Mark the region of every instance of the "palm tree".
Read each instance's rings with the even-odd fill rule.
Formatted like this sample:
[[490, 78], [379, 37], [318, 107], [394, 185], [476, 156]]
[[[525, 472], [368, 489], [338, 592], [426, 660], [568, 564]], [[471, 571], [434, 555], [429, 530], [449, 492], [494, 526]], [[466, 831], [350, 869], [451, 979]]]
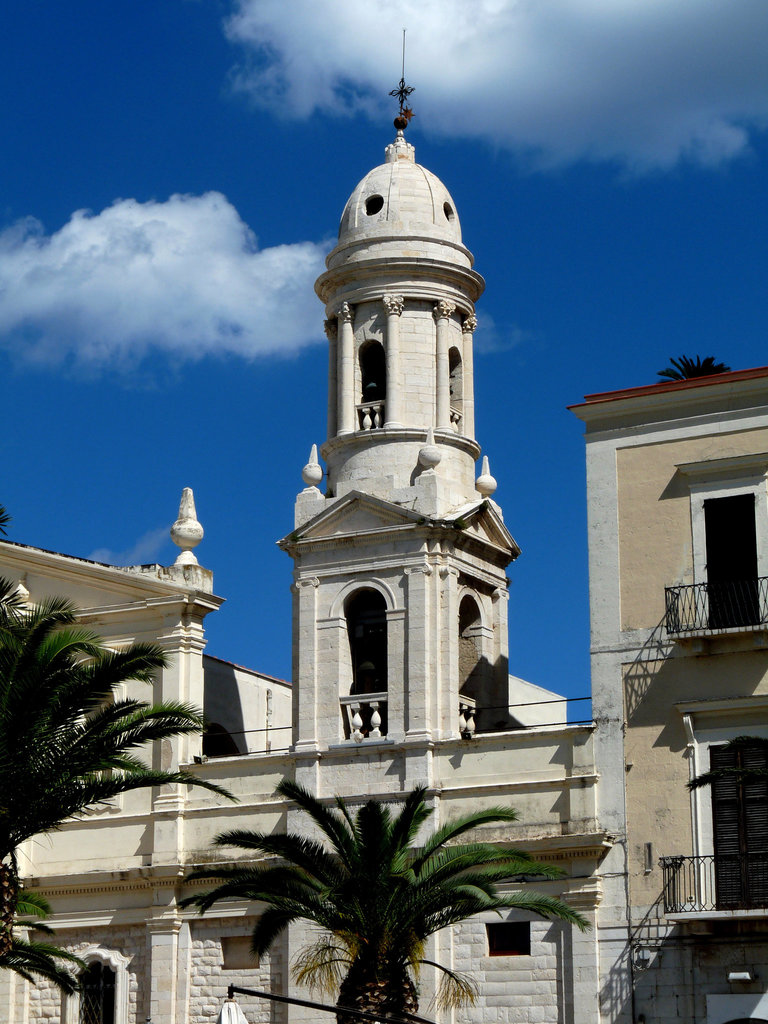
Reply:
[[151, 741], [202, 729], [202, 716], [195, 708], [182, 703], [149, 704], [136, 698], [116, 699], [115, 688], [127, 680], [150, 682], [167, 661], [160, 647], [150, 644], [132, 644], [118, 651], [108, 650], [97, 635], [75, 625], [75, 610], [69, 602], [54, 597], [33, 608], [23, 604], [12, 581], [0, 579], [0, 965], [7, 963], [13, 947], [13, 923], [19, 904], [17, 849], [26, 839], [56, 830], [67, 819], [93, 805], [130, 790], [173, 783], [196, 784], [228, 797], [224, 789], [182, 771], [166, 771], [149, 768], [136, 752]]
[[677, 359], [671, 357], [670, 361], [672, 365], [658, 372], [658, 376], [663, 379], [668, 379], [677, 381], [713, 375], [730, 371], [732, 368], [721, 362], [715, 362], [715, 357], [709, 356], [702, 358], [698, 355], [694, 359], [686, 356], [682, 356]]
[[[10, 969], [34, 984], [37, 977], [47, 978], [68, 994], [74, 992], [78, 987], [72, 968], [83, 969], [86, 965], [79, 957], [54, 945], [48, 941], [40, 941], [36, 936], [49, 936], [53, 934], [51, 929], [42, 922], [50, 916], [51, 908], [47, 901], [38, 894], [28, 892], [22, 889], [19, 893], [15, 910], [16, 914], [11, 946], [0, 959], [0, 968]], [[19, 927], [31, 934], [24, 939], [15, 932]]]
[[0, 536], [6, 536], [7, 534], [5, 527], [9, 525], [11, 518], [5, 507], [0, 503]]
[[[560, 876], [559, 870], [536, 862], [525, 852], [481, 842], [456, 843], [464, 834], [485, 824], [514, 822], [519, 815], [512, 809], [497, 807], [477, 811], [446, 823], [417, 847], [417, 834], [433, 812], [426, 803], [424, 786], [408, 793], [398, 814], [377, 800], [368, 800], [353, 816], [344, 800], [337, 796], [331, 809], [299, 785], [285, 779], [277, 786], [277, 793], [294, 801], [315, 823], [326, 842], [315, 841], [306, 834], [270, 834], [240, 829], [220, 834], [214, 842], [280, 858], [249, 866], [212, 866], [195, 871], [189, 878], [219, 880], [217, 888], [188, 898], [185, 905], [197, 905], [201, 914], [226, 897], [264, 902], [268, 907], [259, 917], [252, 936], [252, 953], [262, 955], [290, 923], [303, 919], [319, 925], [325, 934], [302, 951], [293, 965], [295, 979], [330, 992], [338, 991], [337, 1005], [391, 1016], [418, 1011], [415, 983], [420, 965], [431, 964], [443, 973], [437, 1002], [443, 1006], [475, 1001], [475, 984], [467, 977], [424, 958], [425, 941], [432, 933], [482, 912], [515, 908], [586, 927], [585, 919], [558, 899], [532, 891], [500, 891], [498, 884], [533, 875], [548, 878]], [[340, 1024], [351, 1020], [339, 1011]]]

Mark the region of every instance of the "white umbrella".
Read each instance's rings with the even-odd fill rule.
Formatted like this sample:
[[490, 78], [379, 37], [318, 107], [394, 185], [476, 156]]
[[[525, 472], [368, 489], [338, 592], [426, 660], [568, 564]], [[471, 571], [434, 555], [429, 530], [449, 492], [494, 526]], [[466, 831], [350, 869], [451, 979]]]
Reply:
[[248, 1024], [247, 1020], [241, 1008], [235, 999], [226, 999], [217, 1018], [217, 1024]]

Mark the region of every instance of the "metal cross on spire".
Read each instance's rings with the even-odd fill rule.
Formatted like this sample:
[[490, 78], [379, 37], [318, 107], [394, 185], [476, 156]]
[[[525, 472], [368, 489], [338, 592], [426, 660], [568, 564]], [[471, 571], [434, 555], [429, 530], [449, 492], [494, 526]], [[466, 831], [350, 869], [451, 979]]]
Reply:
[[397, 99], [399, 104], [399, 113], [394, 122], [395, 126], [399, 131], [405, 129], [408, 123], [413, 116], [413, 111], [406, 105], [408, 98], [414, 90], [413, 87], [406, 85], [404, 76], [405, 66], [405, 44], [406, 30], [404, 27], [403, 32], [402, 59], [402, 69], [401, 78], [398, 87], [390, 92], [389, 95]]

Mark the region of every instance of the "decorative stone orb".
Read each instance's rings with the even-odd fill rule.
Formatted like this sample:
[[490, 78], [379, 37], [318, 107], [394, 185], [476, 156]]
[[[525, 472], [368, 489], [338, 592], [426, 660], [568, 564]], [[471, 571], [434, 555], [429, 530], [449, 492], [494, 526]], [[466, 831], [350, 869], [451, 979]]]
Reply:
[[488, 456], [484, 456], [483, 460], [481, 473], [476, 480], [476, 490], [484, 497], [489, 497], [497, 490], [497, 481], [490, 473]]
[[317, 486], [322, 482], [323, 476], [323, 469], [319, 464], [310, 462], [305, 465], [302, 470], [302, 479], [307, 486]]
[[434, 444], [427, 444], [420, 449], [418, 455], [419, 464], [426, 469], [435, 469], [439, 464], [442, 458], [442, 454], [439, 447]]

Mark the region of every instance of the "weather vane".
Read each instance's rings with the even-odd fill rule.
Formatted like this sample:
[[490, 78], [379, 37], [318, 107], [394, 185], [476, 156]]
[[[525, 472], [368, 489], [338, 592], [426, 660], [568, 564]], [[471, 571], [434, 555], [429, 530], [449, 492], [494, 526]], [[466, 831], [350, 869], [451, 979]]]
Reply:
[[389, 95], [397, 99], [399, 103], [399, 113], [394, 121], [394, 125], [398, 131], [404, 130], [413, 116], [413, 111], [406, 104], [408, 98], [414, 90], [414, 88], [405, 84], [405, 44], [406, 30], [404, 27], [403, 32], [402, 59], [402, 74], [398, 87], [390, 92]]

